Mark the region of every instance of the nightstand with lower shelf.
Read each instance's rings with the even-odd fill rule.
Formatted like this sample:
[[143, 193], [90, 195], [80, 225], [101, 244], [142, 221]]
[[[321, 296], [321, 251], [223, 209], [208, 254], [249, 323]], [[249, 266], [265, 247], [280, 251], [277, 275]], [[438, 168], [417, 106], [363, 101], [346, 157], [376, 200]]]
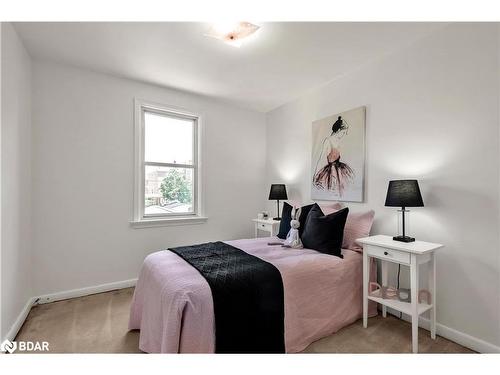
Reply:
[[[368, 321], [368, 300], [374, 301], [382, 305], [382, 315], [386, 317], [388, 307], [394, 309], [410, 316], [412, 321], [412, 347], [413, 353], [418, 353], [418, 320], [420, 315], [429, 310], [431, 326], [430, 330], [431, 338], [435, 340], [436, 330], [436, 273], [435, 250], [440, 249], [444, 245], [419, 241], [407, 243], [395, 241], [389, 236], [378, 235], [359, 239], [356, 241], [363, 245], [363, 324], [366, 329]], [[370, 258], [378, 258], [381, 262], [382, 286], [387, 287], [388, 277], [388, 262], [404, 265], [410, 268], [410, 302], [406, 302], [395, 299], [389, 299], [369, 295], [368, 285], [370, 279], [369, 270]], [[429, 270], [428, 275], [428, 286], [431, 297], [430, 303], [419, 303], [419, 267], [423, 264], [427, 264]]]

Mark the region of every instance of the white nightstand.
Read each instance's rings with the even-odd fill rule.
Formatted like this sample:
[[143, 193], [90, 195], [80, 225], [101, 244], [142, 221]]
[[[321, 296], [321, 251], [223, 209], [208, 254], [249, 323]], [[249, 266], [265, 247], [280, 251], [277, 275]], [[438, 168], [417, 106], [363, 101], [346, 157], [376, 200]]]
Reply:
[[254, 222], [255, 226], [255, 236], [257, 239], [259, 230], [263, 231], [268, 232], [270, 236], [275, 236], [278, 234], [279, 230], [280, 222], [279, 220], [267, 219], [253, 219], [252, 221]]
[[[412, 320], [412, 343], [413, 353], [418, 353], [418, 320], [420, 315], [426, 311], [430, 310], [431, 330], [431, 338], [435, 340], [436, 330], [436, 273], [435, 250], [444, 246], [439, 244], [417, 241], [409, 243], [394, 241], [391, 236], [379, 235], [358, 239], [357, 241], [363, 245], [363, 324], [366, 329], [367, 325], [368, 309], [368, 299], [382, 304], [382, 308], [383, 316], [386, 317], [386, 309], [389, 307], [411, 316]], [[391, 262], [409, 266], [410, 270], [410, 276], [411, 302], [404, 302], [397, 300], [385, 299], [368, 295], [369, 273], [369, 265], [371, 257], [377, 258], [381, 260], [382, 268], [382, 285], [387, 287], [387, 262]], [[427, 263], [429, 270], [428, 288], [431, 295], [431, 304], [423, 303], [418, 303], [419, 275], [419, 265]]]

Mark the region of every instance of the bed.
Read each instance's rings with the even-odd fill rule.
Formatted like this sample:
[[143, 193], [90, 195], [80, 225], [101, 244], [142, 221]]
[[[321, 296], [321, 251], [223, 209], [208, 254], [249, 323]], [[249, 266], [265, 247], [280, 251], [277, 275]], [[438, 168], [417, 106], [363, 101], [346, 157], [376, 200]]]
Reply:
[[[286, 353], [295, 353], [305, 349], [310, 343], [335, 332], [359, 319], [362, 315], [362, 254], [352, 250], [343, 249], [343, 259], [308, 249], [289, 249], [267, 243], [277, 241], [276, 236], [267, 238], [245, 239], [224, 242], [274, 265], [280, 272], [283, 283], [284, 305], [284, 336]], [[129, 325], [129, 329], [140, 329], [139, 349], [149, 353], [215, 353], [214, 308], [210, 286], [202, 275], [197, 270], [176, 254], [170, 251], [159, 251], [149, 255], [145, 260], [140, 273], [132, 301]], [[370, 305], [371, 316], [376, 313], [376, 305]]]

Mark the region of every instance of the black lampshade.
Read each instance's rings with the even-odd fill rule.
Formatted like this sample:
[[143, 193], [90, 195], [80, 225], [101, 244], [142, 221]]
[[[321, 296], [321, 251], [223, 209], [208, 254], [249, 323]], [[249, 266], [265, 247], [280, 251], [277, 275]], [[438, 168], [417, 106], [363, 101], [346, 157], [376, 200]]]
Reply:
[[268, 200], [286, 200], [288, 199], [285, 185], [283, 184], [272, 184], [271, 187]]
[[424, 205], [417, 180], [394, 180], [389, 182], [389, 184], [385, 204], [385, 206], [398, 207], [420, 207], [424, 206]]

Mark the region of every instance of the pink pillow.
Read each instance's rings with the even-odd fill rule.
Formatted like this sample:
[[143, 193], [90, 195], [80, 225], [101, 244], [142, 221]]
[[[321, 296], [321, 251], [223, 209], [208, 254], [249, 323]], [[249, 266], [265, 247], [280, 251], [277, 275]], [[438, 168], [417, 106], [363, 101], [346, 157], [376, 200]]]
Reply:
[[370, 235], [371, 228], [373, 223], [375, 212], [372, 210], [362, 212], [349, 212], [345, 225], [343, 243], [342, 247], [345, 248], [357, 251], [362, 251], [362, 246], [356, 243], [356, 239], [366, 237]]
[[328, 215], [337, 211], [343, 208], [343, 206], [341, 203], [335, 202], [337, 203], [327, 204], [319, 204], [320, 207], [324, 215]]
[[[368, 211], [360, 212], [349, 212], [345, 226], [342, 248], [345, 248], [357, 251], [362, 251], [362, 246], [355, 242], [356, 239], [369, 236], [373, 222], [375, 213], [372, 209]], [[338, 203], [332, 203], [334, 204], [323, 205], [319, 205], [325, 215], [338, 211], [342, 208], [342, 204]]]

